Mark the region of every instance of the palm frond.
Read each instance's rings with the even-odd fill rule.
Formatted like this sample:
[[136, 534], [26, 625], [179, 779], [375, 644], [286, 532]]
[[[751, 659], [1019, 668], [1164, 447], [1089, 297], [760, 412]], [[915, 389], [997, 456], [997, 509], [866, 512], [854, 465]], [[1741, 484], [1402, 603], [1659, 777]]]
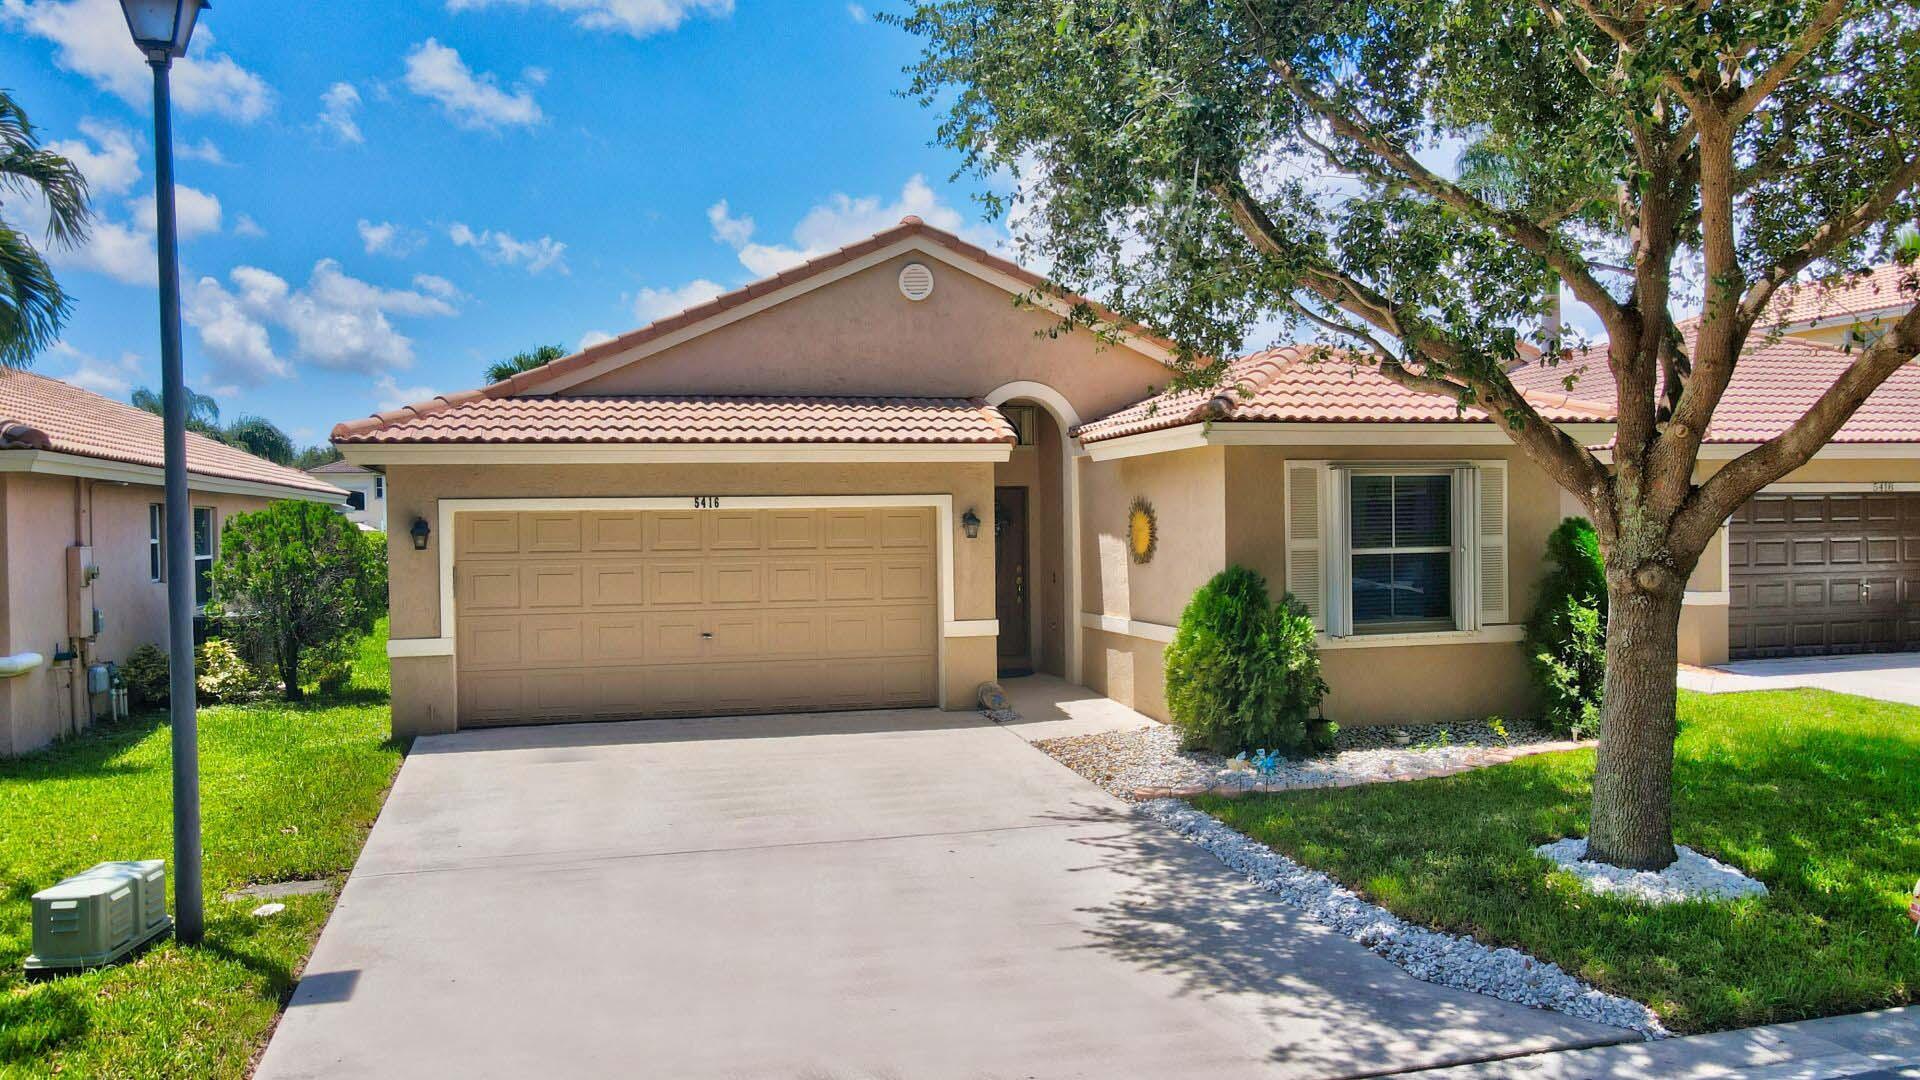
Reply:
[[0, 222], [0, 367], [25, 367], [35, 354], [55, 341], [70, 309], [69, 301], [44, 259], [21, 233]]

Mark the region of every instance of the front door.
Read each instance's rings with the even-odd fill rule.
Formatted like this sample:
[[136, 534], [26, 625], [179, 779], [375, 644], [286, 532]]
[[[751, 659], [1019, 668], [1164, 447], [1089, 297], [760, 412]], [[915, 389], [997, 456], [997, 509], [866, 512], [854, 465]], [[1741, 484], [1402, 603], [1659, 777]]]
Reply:
[[1001, 675], [1023, 675], [1032, 673], [1028, 551], [1028, 512], [1027, 489], [1023, 487], [998, 487], [995, 492], [994, 524], [996, 561], [996, 617], [998, 621], [998, 668]]

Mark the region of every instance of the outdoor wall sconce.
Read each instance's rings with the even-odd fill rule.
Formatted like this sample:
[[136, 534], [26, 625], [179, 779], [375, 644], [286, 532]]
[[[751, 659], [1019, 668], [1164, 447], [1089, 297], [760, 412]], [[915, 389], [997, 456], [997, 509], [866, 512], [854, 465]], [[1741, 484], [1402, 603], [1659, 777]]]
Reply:
[[426, 549], [430, 533], [430, 526], [424, 518], [416, 518], [410, 528], [409, 533], [415, 550], [422, 551]]
[[967, 539], [973, 539], [978, 537], [982, 521], [974, 509], [970, 507], [962, 516], [961, 524]]

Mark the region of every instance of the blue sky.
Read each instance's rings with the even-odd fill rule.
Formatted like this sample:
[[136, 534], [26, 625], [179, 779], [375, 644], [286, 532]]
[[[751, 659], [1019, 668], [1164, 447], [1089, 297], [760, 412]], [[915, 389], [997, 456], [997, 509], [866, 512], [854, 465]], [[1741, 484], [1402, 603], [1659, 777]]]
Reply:
[[[174, 81], [188, 382], [218, 397], [227, 416], [259, 412], [307, 443], [323, 440], [334, 422], [435, 393], [478, 385], [486, 362], [546, 342], [575, 346], [637, 325], [893, 223], [907, 211], [991, 243], [1001, 231], [981, 222], [970, 183], [950, 184], [956, 156], [929, 144], [938, 116], [896, 95], [915, 42], [844, 0], [430, 0], [384, 5], [316, 5], [224, 0], [206, 14]], [[147, 74], [113, 0], [0, 0], [0, 71], [47, 141], [79, 161], [94, 187], [98, 224], [87, 248], [53, 255], [75, 307], [61, 345], [37, 358], [35, 369], [123, 399], [136, 385], [158, 386], [156, 293], [152, 285], [151, 145]], [[9, 221], [32, 226], [36, 208], [7, 206]]]

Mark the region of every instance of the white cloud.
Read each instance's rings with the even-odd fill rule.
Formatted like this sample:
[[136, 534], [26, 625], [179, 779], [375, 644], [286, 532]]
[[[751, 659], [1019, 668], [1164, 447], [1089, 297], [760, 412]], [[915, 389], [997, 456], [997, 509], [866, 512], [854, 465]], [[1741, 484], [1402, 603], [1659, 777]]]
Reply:
[[[200, 235], [219, 232], [222, 225], [222, 208], [217, 196], [183, 185], [175, 184], [175, 208], [176, 226], [180, 240], [184, 241]], [[155, 198], [148, 194], [133, 201], [134, 219], [140, 229], [150, 234], [157, 232], [157, 215]]]
[[868, 12], [863, 6], [857, 3], [849, 3], [846, 8], [849, 17], [856, 23], [865, 23], [868, 19]]
[[376, 403], [377, 411], [388, 411], [407, 405], [430, 400], [440, 395], [440, 391], [428, 385], [400, 386], [391, 374], [383, 373], [375, 379]]
[[131, 352], [125, 352], [116, 360], [103, 360], [76, 348], [64, 341], [57, 341], [50, 350], [51, 354], [68, 362], [73, 366], [56, 377], [75, 386], [110, 397], [123, 398], [131, 391], [135, 380], [141, 377], [140, 356]]
[[198, 161], [215, 166], [225, 166], [230, 164], [219, 147], [209, 139], [204, 138], [196, 143], [184, 143], [176, 146], [176, 157], [182, 160]]
[[125, 284], [154, 286], [157, 281], [157, 254], [152, 232], [130, 223], [119, 222], [100, 216], [91, 224], [87, 243], [76, 249], [55, 248], [46, 253], [48, 258], [57, 268], [98, 272]]
[[141, 175], [140, 152], [131, 134], [125, 128], [84, 118], [78, 125], [86, 140], [60, 140], [47, 142], [46, 149], [70, 160], [86, 178], [93, 196], [126, 194]]
[[426, 243], [426, 235], [393, 222], [375, 222], [362, 218], [357, 223], [357, 230], [366, 253], [403, 258], [415, 252]]
[[599, 344], [614, 340], [614, 335], [600, 330], [591, 330], [582, 335], [575, 347], [576, 352], [585, 350]]
[[460, 57], [457, 51], [430, 37], [410, 50], [406, 57], [405, 86], [414, 93], [437, 103], [456, 124], [466, 128], [493, 130], [509, 126], [529, 127], [540, 123], [545, 116], [533, 98], [531, 86], [545, 77], [538, 71], [529, 72], [529, 81], [513, 86], [511, 92], [501, 89], [495, 76], [490, 73], [475, 74]]
[[677, 29], [687, 18], [701, 16], [726, 17], [733, 11], [733, 0], [448, 0], [447, 7], [454, 11], [474, 10], [493, 6], [542, 7], [573, 16], [577, 25], [591, 29], [621, 31], [637, 38]]
[[421, 272], [412, 278], [412, 283], [417, 290], [450, 302], [456, 302], [464, 297], [461, 292], [449, 279]]
[[456, 222], [448, 230], [449, 239], [457, 246], [470, 248], [480, 253], [485, 260], [494, 264], [522, 266], [531, 274], [538, 274], [550, 268], [565, 275], [568, 271], [563, 258], [566, 244], [544, 235], [535, 240], [522, 241], [503, 231], [487, 230], [475, 231], [464, 223]]
[[707, 210], [715, 239], [735, 249], [742, 264], [756, 276], [769, 276], [896, 225], [907, 215], [916, 215], [929, 225], [953, 232], [985, 247], [996, 247], [1002, 242], [1001, 237], [985, 226], [970, 224], [961, 211], [943, 202], [920, 174], [908, 179], [897, 198], [886, 202], [879, 196], [852, 197], [838, 192], [808, 211], [793, 230], [790, 243], [766, 244], [752, 241], [756, 225], [750, 217], [732, 215], [724, 199]]
[[243, 213], [237, 216], [232, 229], [233, 235], [244, 238], [261, 238], [267, 235], [266, 230], [261, 226], [249, 215]]
[[188, 290], [185, 318], [199, 333], [203, 349], [213, 363], [213, 376], [247, 386], [291, 374], [292, 365], [275, 350], [271, 330], [276, 328], [291, 338], [293, 358], [335, 370], [382, 373], [411, 366], [414, 358], [411, 340], [394, 328], [389, 317], [451, 316], [456, 310], [448, 298], [424, 291], [383, 288], [344, 274], [336, 260], [324, 259], [316, 263], [305, 287], [296, 289], [276, 274], [253, 266], [238, 266], [228, 274], [228, 285], [206, 276]]
[[[125, 20], [117, 0], [0, 0], [0, 22], [54, 43], [57, 66], [80, 75], [138, 108], [151, 100], [151, 71], [128, 37]], [[174, 63], [171, 86], [175, 106], [186, 113], [214, 113], [245, 124], [266, 116], [273, 104], [273, 91], [260, 76], [212, 50], [213, 36], [204, 25], [199, 28], [188, 56]]]
[[642, 288], [636, 294], [633, 307], [635, 316], [643, 323], [649, 323], [712, 299], [726, 291], [724, 286], [706, 279], [697, 279], [679, 287], [664, 289]]
[[316, 119], [319, 126], [332, 134], [343, 143], [359, 144], [365, 140], [357, 122], [356, 114], [362, 102], [361, 95], [351, 83], [335, 82], [321, 96], [322, 108]]

